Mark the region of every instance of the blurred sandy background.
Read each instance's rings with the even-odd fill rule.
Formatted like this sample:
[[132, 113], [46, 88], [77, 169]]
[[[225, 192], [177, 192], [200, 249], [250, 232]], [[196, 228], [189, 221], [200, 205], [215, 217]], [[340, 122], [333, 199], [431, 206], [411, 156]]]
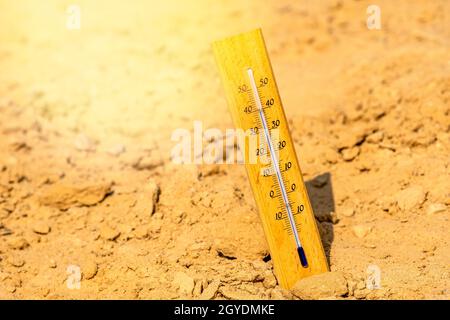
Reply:
[[[0, 1], [0, 298], [137, 298], [146, 299], [179, 298], [229, 299], [252, 298], [295, 299], [300, 298], [395, 299], [449, 298], [450, 273], [449, 228], [450, 182], [450, 3], [446, 1], [225, 1]], [[213, 40], [262, 27], [317, 219], [333, 272], [325, 277], [301, 283], [292, 293], [278, 288], [244, 168], [237, 165], [175, 165], [170, 162], [171, 132], [178, 127], [191, 129], [193, 120], [202, 120], [205, 127], [233, 128], [210, 46]], [[367, 30], [367, 5], [376, 3], [381, 9], [381, 30]], [[372, 264], [381, 270], [381, 290], [366, 289], [367, 269]], [[69, 5], [77, 5], [81, 11], [81, 29], [73, 30], [66, 28]], [[82, 273], [79, 289], [67, 287], [77, 266]]]

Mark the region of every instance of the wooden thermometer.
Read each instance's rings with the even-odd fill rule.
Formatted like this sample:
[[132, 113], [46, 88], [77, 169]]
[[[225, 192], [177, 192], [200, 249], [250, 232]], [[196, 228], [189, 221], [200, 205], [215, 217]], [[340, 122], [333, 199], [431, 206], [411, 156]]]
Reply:
[[[328, 271], [328, 265], [293, 144], [261, 30], [257, 29], [253, 31], [215, 42], [213, 48], [234, 123], [237, 128], [258, 137], [260, 142], [254, 147], [249, 146], [249, 139], [241, 140], [240, 149], [246, 150], [245, 165], [262, 222], [278, 282], [286, 289], [291, 289], [299, 279]], [[258, 161], [248, 161], [254, 155]]]

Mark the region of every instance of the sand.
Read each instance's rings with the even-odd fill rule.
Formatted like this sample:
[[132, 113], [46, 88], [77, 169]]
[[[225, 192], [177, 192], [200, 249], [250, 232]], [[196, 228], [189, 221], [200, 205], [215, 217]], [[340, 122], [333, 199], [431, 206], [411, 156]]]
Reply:
[[[448, 1], [379, 1], [382, 21], [381, 30], [367, 30], [366, 23], [368, 1], [266, 1], [224, 1], [158, 2], [154, 5], [146, 1], [76, 1], [81, 11], [81, 29], [66, 29], [67, 8], [73, 1], [5, 1], [0, 1], [0, 293], [1, 299], [179, 299], [324, 299], [450, 299], [450, 222], [450, 6]], [[210, 46], [211, 41], [258, 27], [263, 29], [279, 88], [332, 272], [301, 281], [291, 292], [278, 286], [244, 167], [240, 165], [173, 164], [170, 157], [172, 131], [180, 127], [193, 131], [193, 121], [202, 121], [205, 128], [216, 127], [222, 130], [233, 127]]]

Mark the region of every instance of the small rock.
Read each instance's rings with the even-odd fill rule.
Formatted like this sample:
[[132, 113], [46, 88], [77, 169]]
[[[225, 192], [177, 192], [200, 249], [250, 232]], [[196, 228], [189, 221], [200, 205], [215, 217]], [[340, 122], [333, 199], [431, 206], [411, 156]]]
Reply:
[[49, 262], [49, 267], [53, 269], [55, 269], [57, 266], [57, 264], [55, 260], [53, 259], [52, 258]]
[[366, 296], [366, 299], [385, 300], [389, 295], [389, 290], [387, 290], [380, 288], [381, 289], [371, 290], [370, 291]]
[[137, 190], [136, 186], [130, 185], [114, 185], [113, 189], [114, 193], [114, 195], [132, 194], [136, 193]]
[[366, 298], [366, 297], [369, 292], [369, 290], [365, 289], [356, 289], [354, 292], [354, 297], [357, 299], [362, 299]]
[[79, 134], [76, 138], [74, 142], [74, 145], [77, 150], [84, 151], [94, 151], [95, 149], [95, 142], [87, 136], [83, 134]]
[[294, 298], [291, 292], [288, 290], [283, 289], [279, 288], [275, 288], [270, 291], [270, 299], [275, 300], [293, 300]]
[[174, 276], [173, 282], [173, 286], [178, 287], [180, 293], [187, 295], [191, 295], [194, 289], [195, 284], [194, 279], [187, 275], [186, 273], [182, 272], [176, 272]]
[[311, 179], [311, 183], [314, 187], [318, 188], [321, 188], [327, 184], [328, 182], [328, 176], [327, 174], [323, 174], [316, 177], [312, 180]]
[[357, 285], [357, 282], [354, 280], [350, 279], [351, 280], [348, 280], [347, 284], [348, 290], [348, 292], [349, 290], [348, 295], [351, 296], [353, 295]]
[[1, 208], [6, 214], [7, 215], [8, 215], [14, 211], [16, 207], [16, 205], [15, 204], [6, 202], [2, 204], [2, 208]]
[[426, 193], [421, 186], [414, 186], [405, 189], [397, 193], [395, 198], [398, 206], [401, 210], [410, 210], [419, 207], [426, 199]]
[[386, 195], [379, 197], [376, 203], [383, 211], [390, 212], [395, 212], [397, 208], [396, 207], [396, 201], [393, 195]]
[[9, 280], [8, 283], [2, 284], [2, 287], [0, 287], [0, 295], [1, 293], [4, 298], [2, 290], [4, 288], [5, 291], [9, 293], [13, 293], [17, 291], [17, 288], [13, 282], [12, 284]]
[[359, 171], [364, 172], [368, 172], [375, 168], [373, 161], [369, 161], [368, 159], [362, 159], [356, 163], [355, 166]]
[[195, 284], [193, 292], [193, 296], [199, 296], [202, 292], [204, 288], [207, 284], [206, 280], [197, 280], [199, 281], [195, 281]]
[[2, 224], [0, 224], [0, 236], [5, 236], [13, 234], [11, 233], [13, 232]]
[[384, 137], [384, 133], [382, 131], [378, 131], [368, 136], [366, 139], [367, 142], [375, 144], [380, 142], [382, 141]]
[[209, 250], [211, 247], [211, 245], [205, 242], [201, 241], [202, 242], [197, 242], [191, 245], [189, 249], [192, 252], [198, 251], [202, 251]]
[[345, 296], [348, 292], [347, 282], [342, 272], [327, 272], [321, 274], [315, 275], [305, 278], [301, 280], [296, 283], [292, 290], [293, 295], [294, 295], [301, 299], [320, 299], [327, 298], [340, 297]]
[[277, 284], [277, 280], [272, 271], [268, 270], [267, 270], [264, 275], [263, 286], [267, 289], [271, 288], [275, 288]]
[[363, 280], [362, 280], [358, 282], [356, 286], [356, 290], [357, 289], [361, 290], [366, 288], [366, 282]]
[[45, 222], [43, 221], [37, 221], [33, 224], [32, 229], [35, 233], [43, 235], [48, 234], [51, 230], [50, 226]]
[[224, 172], [221, 170], [221, 166], [216, 164], [211, 164], [213, 165], [202, 165], [197, 168], [198, 172], [197, 176], [199, 180], [208, 177], [220, 174]]
[[159, 186], [155, 181], [151, 180], [145, 185], [143, 192], [143, 193], [140, 194], [139, 201], [145, 209], [151, 216], [155, 213], [157, 204], [158, 203], [161, 190]]
[[13, 238], [8, 241], [8, 244], [11, 249], [20, 250], [22, 250], [30, 246], [26, 239], [22, 238], [23, 237], [19, 237], [17, 238]]
[[433, 203], [429, 205], [428, 206], [426, 212], [429, 216], [430, 215], [437, 213], [442, 212], [446, 210], [447, 210], [447, 206], [444, 204], [437, 203]]
[[379, 143], [378, 145], [380, 148], [390, 150], [395, 152], [396, 151], [398, 147], [395, 145], [391, 143]]
[[229, 259], [236, 259], [238, 249], [235, 244], [231, 243], [232, 242], [219, 240], [216, 239], [213, 246], [218, 255], [221, 257]]
[[432, 253], [438, 248], [434, 245], [429, 245], [425, 247], [422, 250], [422, 252], [427, 253]]
[[94, 278], [98, 271], [98, 267], [97, 263], [91, 260], [89, 260], [82, 265], [82, 274], [84, 279], [88, 280]]
[[330, 216], [330, 221], [332, 224], [336, 224], [340, 221], [339, 220], [338, 216], [336, 212], [331, 212], [329, 216]]
[[228, 286], [224, 286], [226, 287], [221, 287], [220, 291], [225, 298], [233, 300], [254, 300], [259, 298], [259, 297], [246, 291], [241, 290]]
[[345, 207], [343, 208], [339, 211], [341, 215], [345, 216], [346, 217], [350, 217], [354, 216], [355, 212], [355, 210], [351, 207]]
[[213, 299], [216, 295], [220, 285], [220, 280], [216, 280], [218, 279], [214, 280], [204, 289], [202, 293], [199, 297], [200, 300], [209, 300]]
[[332, 164], [333, 164], [337, 163], [339, 159], [338, 156], [337, 152], [331, 149], [329, 149], [325, 151], [324, 156], [326, 161]]
[[350, 148], [344, 149], [342, 151], [342, 156], [345, 161], [351, 161], [357, 157], [359, 155], [360, 151], [359, 147], [354, 147]]
[[32, 287], [29, 292], [30, 296], [43, 298], [47, 297], [50, 292], [51, 291], [47, 288], [37, 287]]
[[363, 225], [357, 225], [352, 228], [354, 234], [359, 238], [363, 238], [365, 237], [371, 232], [372, 228], [371, 226]]
[[137, 170], [152, 170], [164, 164], [163, 160], [155, 154], [153, 152], [152, 154], [148, 156], [140, 157], [133, 163], [133, 168]]
[[113, 146], [106, 152], [109, 154], [113, 156], [118, 156], [126, 151], [126, 149], [125, 145], [121, 144], [118, 144]]
[[139, 226], [135, 229], [134, 234], [138, 239], [144, 239], [148, 237], [149, 235], [149, 228], [147, 226], [143, 225], [141, 226]]
[[95, 184], [75, 184], [71, 185], [61, 184], [54, 184], [42, 189], [39, 195], [39, 200], [40, 204], [57, 208], [61, 210], [66, 210], [74, 206], [81, 206], [79, 205], [89, 206], [94, 205], [102, 201], [111, 191], [111, 183], [99, 183]]
[[347, 148], [349, 149], [355, 146], [364, 140], [365, 136], [365, 134], [363, 130], [358, 129], [356, 130], [345, 131], [341, 133], [338, 140], [337, 145], [338, 150], [341, 150]]
[[8, 260], [9, 264], [12, 266], [19, 268], [25, 265], [25, 261], [23, 259], [15, 257], [10, 257]]
[[175, 220], [175, 223], [179, 224], [185, 219], [187, 215], [186, 212], [182, 211], [177, 212], [174, 216]]
[[100, 231], [100, 233], [101, 237], [107, 240], [113, 241], [117, 239], [120, 235], [120, 232], [108, 226], [103, 226]]
[[233, 280], [235, 280], [239, 282], [255, 282], [261, 280], [261, 276], [259, 272], [255, 270], [250, 270], [243, 268], [237, 268], [236, 272], [233, 276]]

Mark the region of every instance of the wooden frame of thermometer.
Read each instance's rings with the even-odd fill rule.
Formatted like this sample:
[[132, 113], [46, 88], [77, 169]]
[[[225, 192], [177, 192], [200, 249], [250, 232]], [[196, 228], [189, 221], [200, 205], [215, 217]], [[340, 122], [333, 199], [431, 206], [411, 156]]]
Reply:
[[[247, 150], [244, 159], [247, 172], [261, 219], [278, 281], [283, 288], [290, 289], [301, 278], [328, 271], [328, 265], [294, 147], [261, 30], [257, 29], [213, 43], [213, 48], [235, 127], [259, 135], [261, 142], [253, 149], [240, 145], [241, 150]], [[265, 161], [248, 162], [251, 152], [258, 159], [264, 157]]]

